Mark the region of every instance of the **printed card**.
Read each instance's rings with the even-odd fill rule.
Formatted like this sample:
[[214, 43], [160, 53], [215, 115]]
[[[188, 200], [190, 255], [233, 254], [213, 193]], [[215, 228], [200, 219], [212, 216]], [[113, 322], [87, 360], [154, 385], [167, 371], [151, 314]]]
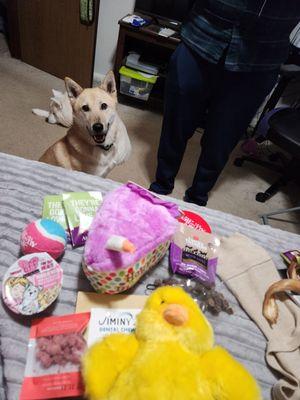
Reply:
[[114, 333], [120, 333], [129, 334], [135, 330], [136, 316], [140, 313], [141, 309], [120, 309], [98, 308], [91, 308], [91, 315], [88, 332], [88, 346], [90, 346], [107, 335]]

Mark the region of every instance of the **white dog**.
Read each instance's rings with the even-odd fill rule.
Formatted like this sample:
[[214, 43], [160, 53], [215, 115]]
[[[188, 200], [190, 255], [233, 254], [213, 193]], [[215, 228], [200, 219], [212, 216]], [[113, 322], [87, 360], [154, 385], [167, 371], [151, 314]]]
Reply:
[[109, 72], [99, 87], [85, 89], [69, 78], [65, 78], [65, 82], [68, 95], [73, 112], [73, 124], [65, 136], [50, 147], [41, 157], [40, 161], [70, 169], [77, 170], [105, 177], [115, 166], [128, 160], [131, 152], [131, 146], [125, 125], [120, 118], [116, 110], [117, 102], [117, 95], [115, 79], [113, 72]]
[[71, 127], [73, 120], [73, 115], [72, 108], [67, 92], [63, 93], [54, 89], [52, 90], [53, 96], [50, 100], [50, 111], [43, 110], [36, 108], [32, 109], [32, 112], [35, 114], [46, 118], [49, 123], [54, 124], [59, 124], [64, 126], [68, 128]]

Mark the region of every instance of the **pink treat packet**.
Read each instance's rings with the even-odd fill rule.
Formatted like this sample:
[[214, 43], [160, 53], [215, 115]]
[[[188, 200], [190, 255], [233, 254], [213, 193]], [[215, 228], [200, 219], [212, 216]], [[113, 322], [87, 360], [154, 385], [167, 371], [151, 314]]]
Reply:
[[80, 313], [61, 316], [57, 316], [38, 319], [34, 320], [31, 327], [28, 347], [28, 351], [23, 384], [21, 389], [20, 400], [37, 400], [70, 397], [75, 397], [83, 395], [84, 391], [80, 370], [81, 357], [86, 348], [86, 344], [83, 334], [86, 329], [90, 319], [90, 313]]

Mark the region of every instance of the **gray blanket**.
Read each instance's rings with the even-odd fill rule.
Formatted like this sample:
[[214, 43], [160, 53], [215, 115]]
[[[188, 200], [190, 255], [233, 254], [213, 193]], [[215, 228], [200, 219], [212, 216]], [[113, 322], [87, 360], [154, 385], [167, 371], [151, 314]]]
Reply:
[[[99, 190], [104, 194], [118, 186], [117, 182], [85, 174], [66, 170], [0, 153], [0, 280], [8, 268], [20, 255], [20, 233], [27, 223], [41, 216], [44, 195], [73, 191]], [[218, 287], [229, 300], [236, 313], [232, 316], [222, 314], [217, 317], [206, 314], [214, 328], [217, 343], [225, 347], [250, 370], [260, 383], [265, 399], [270, 399], [270, 389], [276, 379], [265, 363], [265, 352], [266, 342], [262, 333], [241, 308], [222, 282], [218, 281]], [[26, 358], [30, 319], [18, 317], [9, 312], [5, 306], [0, 304], [0, 344], [1, 348], [0, 381], [0, 399], [17, 400], [23, 377]], [[226, 236], [238, 232], [248, 236], [266, 249], [272, 256], [277, 266], [281, 266], [280, 251], [299, 247], [299, 236], [265, 226], [227, 214], [206, 208], [202, 208], [174, 200], [183, 209], [187, 208], [200, 212], [209, 223], [216, 234]], [[61, 262], [64, 272], [64, 285], [58, 300], [47, 313], [59, 315], [74, 312], [77, 290], [92, 290], [81, 269], [82, 248], [72, 250], [69, 246]], [[164, 278], [169, 275], [167, 256], [160, 264], [147, 275], [132, 291], [137, 294], [144, 294], [146, 284], [157, 278]]]

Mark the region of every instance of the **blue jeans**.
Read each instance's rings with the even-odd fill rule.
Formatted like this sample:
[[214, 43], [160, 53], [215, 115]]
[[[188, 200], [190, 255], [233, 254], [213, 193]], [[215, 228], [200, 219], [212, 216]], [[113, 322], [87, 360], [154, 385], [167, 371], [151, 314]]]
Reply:
[[[276, 82], [278, 75], [278, 71], [248, 72], [233, 72], [225, 70], [222, 60], [217, 64], [209, 63], [193, 52], [182, 42], [171, 57], [165, 91], [165, 106], [162, 130], [158, 152], [158, 162], [155, 181], [149, 189], [165, 195], [173, 190], [174, 182], [182, 161], [188, 139], [192, 137], [196, 128], [200, 126], [205, 119], [205, 131], [201, 141], [202, 150], [194, 176], [192, 184], [186, 192], [186, 197], [191, 201], [204, 206], [207, 201], [209, 192], [213, 187], [224, 167], [232, 151], [246, 131], [255, 113]], [[200, 153], [200, 145], [194, 150]]]

